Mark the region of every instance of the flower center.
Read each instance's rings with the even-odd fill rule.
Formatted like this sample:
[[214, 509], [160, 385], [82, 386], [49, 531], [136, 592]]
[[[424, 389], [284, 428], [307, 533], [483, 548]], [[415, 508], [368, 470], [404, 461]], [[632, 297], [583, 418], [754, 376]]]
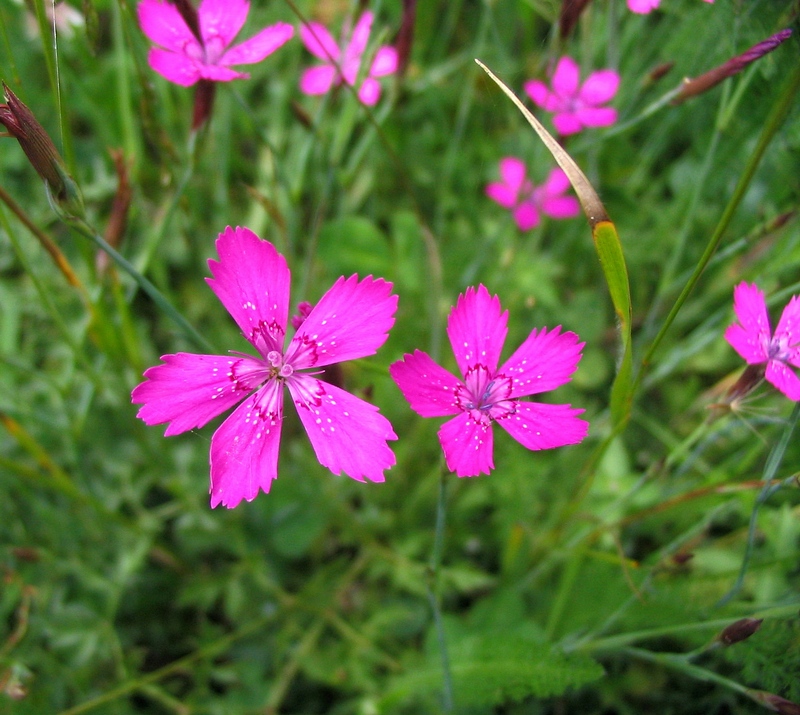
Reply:
[[269, 378], [274, 379], [285, 379], [289, 377], [293, 374], [294, 371], [293, 366], [284, 361], [284, 357], [278, 350], [273, 350], [268, 353], [266, 357], [268, 362], [271, 367], [268, 371]]
[[515, 411], [515, 402], [510, 397], [512, 386], [511, 380], [503, 374], [492, 375], [486, 366], [479, 364], [468, 369], [465, 375], [465, 382], [456, 389], [455, 394], [456, 403], [465, 411], [469, 412], [473, 419], [480, 424], [487, 425], [492, 420], [501, 419], [510, 415]]

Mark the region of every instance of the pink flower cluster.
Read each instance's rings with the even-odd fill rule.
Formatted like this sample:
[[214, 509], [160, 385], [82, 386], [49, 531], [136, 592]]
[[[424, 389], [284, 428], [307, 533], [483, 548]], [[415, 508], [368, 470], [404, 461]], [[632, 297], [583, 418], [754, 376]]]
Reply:
[[[250, 76], [233, 69], [234, 65], [257, 63], [264, 59], [293, 37], [295, 28], [285, 23], [277, 23], [262, 30], [252, 38], [236, 45], [230, 45], [243, 26], [249, 12], [249, 0], [202, 0], [195, 16], [192, 6], [180, 8], [167, 0], [142, 0], [138, 6], [139, 21], [144, 33], [156, 46], [149, 51], [148, 61], [152, 69], [170, 81], [182, 86], [192, 86], [200, 80], [225, 82]], [[300, 82], [300, 90], [309, 95], [326, 94], [332, 87], [344, 82], [354, 87], [359, 80], [358, 98], [366, 105], [375, 105], [380, 98], [381, 88], [377, 79], [397, 72], [398, 56], [395, 47], [385, 46], [378, 48], [368, 70], [362, 74], [362, 64], [374, 19], [373, 12], [365, 11], [341, 47], [324, 26], [314, 22], [301, 26], [301, 39], [310, 53], [322, 60], [323, 64], [305, 71]]]

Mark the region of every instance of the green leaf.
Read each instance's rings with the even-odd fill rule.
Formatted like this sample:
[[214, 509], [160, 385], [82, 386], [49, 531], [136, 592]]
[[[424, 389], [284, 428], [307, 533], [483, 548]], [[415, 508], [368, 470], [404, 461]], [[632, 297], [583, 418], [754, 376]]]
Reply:
[[[454, 697], [457, 706], [477, 706], [520, 701], [530, 696], [543, 698], [561, 695], [568, 689], [580, 687], [601, 677], [604, 673], [602, 667], [590, 657], [580, 654], [566, 654], [539, 641], [526, 639], [505, 631], [463, 638], [451, 646], [450, 652]], [[437, 664], [439, 658], [434, 658], [429, 666], [398, 678], [382, 703], [386, 707], [419, 700], [435, 700], [442, 690], [443, 676]]]

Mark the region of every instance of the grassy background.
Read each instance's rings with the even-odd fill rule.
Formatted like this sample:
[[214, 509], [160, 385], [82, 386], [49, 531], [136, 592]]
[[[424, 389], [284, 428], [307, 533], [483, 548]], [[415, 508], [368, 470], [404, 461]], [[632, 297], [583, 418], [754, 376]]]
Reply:
[[[723, 606], [746, 557], [749, 523], [766, 474], [782, 481], [797, 471], [800, 448], [793, 437], [767, 473], [768, 456], [798, 418], [788, 400], [768, 387], [709, 425], [708, 409], [743, 366], [721, 335], [732, 319], [733, 285], [756, 280], [769, 297], [774, 321], [799, 281], [800, 116], [796, 101], [769, 144], [717, 252], [642, 375], [628, 425], [612, 439], [608, 407], [619, 343], [607, 288], [585, 219], [548, 221], [525, 235], [483, 192], [503, 155], [523, 156], [536, 183], [544, 179], [554, 162], [517, 111], [472, 61], [479, 57], [515, 90], [566, 52], [590, 70], [614, 66], [621, 74], [618, 127], [572, 136], [565, 147], [590, 177], [619, 232], [628, 266], [633, 306], [634, 365], [638, 367], [717, 227], [776, 104], [793, 100], [786, 82], [798, 64], [796, 36], [733, 79], [696, 99], [643, 116], [644, 110], [687, 76], [696, 76], [786, 26], [797, 28], [797, 4], [774, 0], [668, 0], [651, 16], [635, 16], [618, 0], [594, 0], [567, 41], [557, 38], [558, 0], [420, 1], [406, 76], [384, 80], [383, 100], [369, 112], [344, 88], [322, 99], [302, 96], [297, 79], [312, 60], [297, 38], [250, 71], [251, 79], [219, 86], [211, 124], [188, 148], [193, 91], [171, 85], [149, 69], [133, 2], [85, 2], [88, 25], [58, 39], [28, 29], [29, 8], [0, 0], [0, 75], [49, 130], [83, 192], [90, 222], [104, 231], [118, 183], [109, 149], [123, 150], [133, 196], [121, 250], [220, 352], [249, 348], [203, 280], [216, 236], [227, 225], [247, 225], [285, 254], [293, 272], [293, 302], [318, 299], [339, 275], [372, 273], [393, 281], [401, 300], [396, 325], [378, 356], [342, 366], [347, 389], [369, 397], [395, 425], [397, 462], [383, 485], [362, 485], [321, 468], [295, 415], [286, 416], [278, 475], [271, 492], [230, 511], [208, 509], [208, 449], [215, 425], [170, 439], [136, 419], [129, 392], [162, 353], [198, 350], [124, 273], [97, 270], [95, 247], [55, 216], [37, 176], [12, 138], [1, 140], [0, 187], [22, 210], [0, 205], [0, 709], [16, 713], [407, 713], [447, 710], [433, 602], [439, 603], [457, 713], [762, 713], [744, 686], [799, 700], [797, 491], [784, 488], [761, 505], [744, 583]], [[440, 422], [412, 414], [385, 368], [404, 353], [421, 347], [454, 369], [443, 326], [459, 292], [481, 282], [511, 311], [505, 358], [535, 327], [563, 325], [587, 343], [574, 381], [544, 399], [585, 408], [593, 428], [584, 444], [532, 454], [497, 429], [494, 473], [471, 480], [445, 477], [447, 513], [439, 568], [431, 568], [442, 459], [436, 433]], [[765, 617], [763, 629], [743, 643], [685, 658], [737, 617]], [[300, 23], [288, 3], [254, 2], [242, 38], [277, 20]], [[297, 2], [300, 12], [337, 28], [358, 9], [354, 2]], [[375, 1], [374, 45], [393, 40], [402, 20], [401, 4]], [[42, 246], [41, 233], [56, 242], [84, 289], [70, 286]], [[675, 64], [655, 83], [649, 73], [664, 61]]]

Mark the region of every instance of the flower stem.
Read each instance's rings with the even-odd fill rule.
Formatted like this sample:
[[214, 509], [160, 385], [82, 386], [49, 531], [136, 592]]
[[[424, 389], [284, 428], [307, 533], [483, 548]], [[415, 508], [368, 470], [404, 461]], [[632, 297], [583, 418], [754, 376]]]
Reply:
[[212, 346], [171, 304], [156, 286], [143, 275], [124, 257], [106, 242], [84, 219], [66, 219], [68, 224], [94, 243], [99, 248], [107, 253], [116, 262], [119, 267], [131, 276], [138, 285], [154, 302], [158, 307], [178, 325], [188, 338], [194, 342], [198, 347], [208, 352], [213, 352]]
[[452, 712], [454, 708], [453, 687], [446, 638], [442, 618], [438, 589], [446, 512], [446, 470], [442, 467], [440, 474], [433, 549], [429, 566], [429, 578], [426, 588], [433, 615], [439, 648], [443, 675], [443, 701], [442, 706], [444, 712]]

